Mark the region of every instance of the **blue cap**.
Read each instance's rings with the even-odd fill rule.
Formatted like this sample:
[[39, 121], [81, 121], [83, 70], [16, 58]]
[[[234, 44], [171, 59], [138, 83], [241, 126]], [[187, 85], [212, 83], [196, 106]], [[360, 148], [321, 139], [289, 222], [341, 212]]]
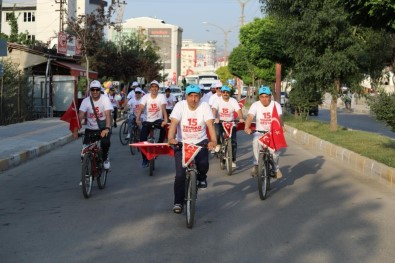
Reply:
[[189, 95], [191, 93], [196, 93], [200, 94], [201, 92], [201, 88], [200, 90], [199, 86], [192, 84], [188, 86], [187, 85], [186, 91], [186, 95]]
[[228, 91], [230, 94], [231, 90], [230, 87], [226, 85], [224, 85], [223, 87], [222, 85], [221, 91], [223, 92], [224, 91]]
[[259, 95], [263, 94], [270, 95], [271, 95], [271, 91], [269, 87], [268, 86], [264, 86], [262, 85], [259, 90]]

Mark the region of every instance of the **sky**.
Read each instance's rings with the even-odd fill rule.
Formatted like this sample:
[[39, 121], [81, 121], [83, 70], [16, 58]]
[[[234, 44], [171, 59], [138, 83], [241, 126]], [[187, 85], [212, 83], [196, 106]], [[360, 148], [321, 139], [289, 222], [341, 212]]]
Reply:
[[[223, 48], [225, 36], [224, 31], [232, 31], [228, 33], [228, 53], [239, 44], [238, 35], [241, 18], [241, 7], [240, 3], [246, 3], [244, 10], [245, 23], [251, 22], [256, 17], [261, 18], [262, 14], [260, 8], [259, 0], [125, 0], [126, 4], [123, 17], [124, 21], [127, 19], [139, 17], [151, 17], [164, 20], [166, 23], [179, 26], [183, 29], [183, 39], [190, 39], [196, 42], [206, 42], [212, 40], [217, 41], [217, 48]], [[202, 23], [207, 21], [207, 24]]]

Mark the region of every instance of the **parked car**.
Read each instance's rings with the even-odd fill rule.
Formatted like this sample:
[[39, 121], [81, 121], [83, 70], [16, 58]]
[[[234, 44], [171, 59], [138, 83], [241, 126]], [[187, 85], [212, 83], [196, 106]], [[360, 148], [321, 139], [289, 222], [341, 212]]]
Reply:
[[179, 101], [180, 101], [184, 99], [184, 94], [181, 88], [181, 87], [173, 85], [169, 87], [170, 89], [171, 94], [175, 96], [178, 102]]

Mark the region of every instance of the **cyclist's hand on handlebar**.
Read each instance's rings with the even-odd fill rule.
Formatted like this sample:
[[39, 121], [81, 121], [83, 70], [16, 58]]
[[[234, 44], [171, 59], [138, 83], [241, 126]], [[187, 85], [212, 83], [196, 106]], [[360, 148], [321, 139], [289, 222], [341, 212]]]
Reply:
[[140, 126], [141, 124], [141, 120], [140, 119], [136, 119], [136, 123]]
[[207, 146], [208, 150], [212, 151], [213, 150], [214, 150], [217, 144], [218, 143], [214, 142], [210, 141]]
[[161, 127], [165, 127], [167, 124], [166, 120], [165, 122], [164, 120], [161, 124]]
[[243, 118], [240, 118], [239, 121], [239, 123], [244, 123], [245, 122]]
[[178, 143], [178, 141], [174, 138], [170, 139], [168, 141], [169, 146], [170, 145], [177, 145]]
[[244, 130], [246, 134], [251, 134], [252, 132], [250, 128], [245, 128], [245, 130]]
[[102, 138], [107, 136], [109, 133], [109, 129], [105, 129], [103, 130], [102, 130], [100, 135]]
[[214, 121], [214, 123], [219, 123], [219, 119], [217, 117]]

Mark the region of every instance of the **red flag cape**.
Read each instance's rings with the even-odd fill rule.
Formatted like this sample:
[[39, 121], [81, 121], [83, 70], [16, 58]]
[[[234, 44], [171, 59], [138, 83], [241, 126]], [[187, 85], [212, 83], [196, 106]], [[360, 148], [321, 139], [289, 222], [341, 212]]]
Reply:
[[172, 147], [166, 143], [152, 143], [145, 141], [146, 142], [141, 142], [130, 144], [130, 146], [137, 147], [141, 150], [147, 158], [148, 160], [152, 160], [154, 158], [159, 155], [165, 155], [174, 156], [174, 151]]
[[75, 102], [74, 99], [73, 99], [71, 104], [65, 113], [64, 113], [60, 119], [61, 120], [69, 123], [69, 129], [72, 133], [76, 128], [77, 130], [81, 129], [81, 124], [78, 118], [78, 114], [76, 108]]
[[[245, 122], [241, 123], [240, 122], [236, 124], [236, 130], [239, 131], [243, 131], [245, 128]], [[251, 131], [252, 130], [255, 130], [256, 128], [256, 123], [254, 122], [252, 122], [250, 126]]]
[[270, 131], [259, 138], [259, 142], [260, 142], [264, 145], [277, 151], [278, 150], [287, 147], [287, 146], [283, 130], [280, 123], [278, 113], [276, 107], [277, 106], [274, 106], [272, 114], [272, 118], [271, 127]]
[[193, 144], [183, 143], [182, 154], [182, 163], [183, 167], [187, 167], [191, 161], [193, 161], [195, 157], [201, 149], [203, 147], [198, 146]]
[[[241, 109], [242, 107], [243, 109], [244, 103], [245, 105], [246, 98], [244, 98], [239, 101], [238, 102], [238, 103]], [[237, 112], [234, 112], [234, 119], [236, 119], [238, 115]]]

